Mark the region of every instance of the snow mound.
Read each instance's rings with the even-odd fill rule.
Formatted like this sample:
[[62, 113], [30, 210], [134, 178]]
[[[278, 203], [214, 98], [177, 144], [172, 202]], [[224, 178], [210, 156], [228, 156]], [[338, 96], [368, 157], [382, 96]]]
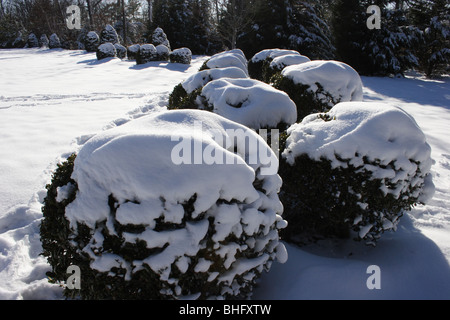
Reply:
[[296, 84], [306, 85], [310, 87], [309, 90], [315, 92], [319, 89], [318, 84], [337, 101], [341, 102], [354, 101], [363, 101], [363, 88], [361, 79], [358, 73], [351, 67], [344, 63], [336, 61], [327, 61], [317, 60], [296, 65], [292, 65], [285, 68], [282, 72], [282, 76], [292, 80]]
[[297, 110], [295, 104], [286, 93], [276, 89], [269, 85], [257, 80], [249, 79], [237, 79], [225, 78], [209, 82], [203, 89], [201, 95], [205, 98], [209, 108], [214, 112], [226, 118], [254, 129], [267, 128], [267, 127], [274, 128], [281, 123], [290, 124], [295, 123], [297, 116]]
[[208, 69], [198, 72], [192, 75], [181, 84], [188, 94], [198, 89], [203, 87], [211, 81], [216, 80], [223, 78], [249, 78], [246, 74], [242, 69], [235, 67], [225, 67], [227, 68], [222, 68]]
[[[272, 262], [278, 259], [283, 263], [286, 259], [285, 247], [279, 241], [278, 230], [287, 226], [281, 217], [282, 205], [278, 198], [281, 179], [276, 173], [264, 176], [264, 169], [274, 164], [264, 160], [269, 154], [272, 161], [277, 156], [255, 132], [243, 126], [209, 112], [196, 110], [165, 112], [142, 117], [94, 136], [81, 149], [76, 159], [72, 176], [78, 188], [75, 200], [65, 208], [66, 217], [75, 232], [81, 224], [93, 230], [90, 241], [78, 244], [78, 252], [90, 256], [90, 268], [99, 272], [114, 274], [115, 267], [126, 271], [125, 280], [133, 279], [133, 275], [149, 268], [158, 278], [157, 283], [142, 284], [157, 288], [159, 297], [178, 298], [184, 295], [195, 295], [202, 298], [239, 296], [246, 297], [258, 276], [264, 271], [268, 271]], [[124, 246], [131, 247], [146, 244], [147, 256], [125, 257], [116, 252], [106, 251], [105, 234], [118, 236], [124, 239]], [[70, 186], [58, 189], [58, 199], [66, 198]], [[258, 148], [245, 148], [245, 142], [249, 138], [257, 142]]]
[[214, 55], [206, 62], [206, 66], [211, 69], [217, 68], [236, 67], [242, 69], [248, 77], [248, 72], [247, 61], [245, 56], [243, 52], [239, 49], [235, 49], [233, 50], [226, 51]]
[[[401, 193], [406, 192], [409, 186], [419, 186], [423, 183], [423, 188], [417, 189], [413, 197], [419, 197], [420, 202], [426, 202], [433, 196], [434, 186], [431, 180], [430, 170], [433, 162], [431, 158], [431, 147], [427, 142], [424, 134], [412, 117], [401, 108], [382, 103], [364, 102], [348, 102], [336, 104], [325, 116], [319, 116], [315, 114], [305, 117], [301, 123], [292, 125], [288, 130], [289, 136], [283, 156], [292, 166], [297, 156], [304, 154], [317, 161], [323, 158], [330, 160], [333, 167], [348, 167], [346, 160], [350, 160], [349, 164], [372, 173], [373, 178], [394, 182], [397, 187], [391, 188], [387, 185], [382, 188], [385, 194], [391, 194], [398, 198]], [[410, 181], [419, 172], [420, 176]], [[379, 164], [374, 165], [366, 162]]]
[[312, 61], [307, 57], [302, 55], [294, 54], [288, 54], [286, 55], [279, 56], [275, 58], [274, 58], [270, 64], [270, 68], [274, 69], [281, 70], [288, 66], [301, 64], [304, 63]]
[[257, 53], [252, 57], [251, 62], [255, 63], [269, 59], [273, 60], [274, 59], [281, 56], [288, 55], [299, 55], [301, 54], [297, 51], [293, 50], [279, 49], [266, 49]]

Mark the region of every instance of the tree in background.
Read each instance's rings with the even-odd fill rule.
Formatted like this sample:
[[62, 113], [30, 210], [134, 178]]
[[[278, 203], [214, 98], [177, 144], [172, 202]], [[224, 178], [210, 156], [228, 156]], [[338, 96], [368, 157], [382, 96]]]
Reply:
[[159, 27], [163, 29], [171, 43], [172, 48], [189, 47], [194, 54], [210, 54], [214, 53], [214, 45], [217, 40], [213, 35], [212, 14], [209, 1], [205, 0], [156, 0], [153, 5], [153, 22], [150, 28], [150, 32]]
[[417, 46], [416, 51], [419, 62], [419, 70], [424, 72], [427, 77], [449, 72], [450, 56], [450, 4], [445, 0], [426, 1], [424, 0], [412, 0], [411, 7], [409, 12], [410, 22], [419, 28], [420, 32], [420, 45]]
[[239, 35], [247, 29], [254, 21], [254, 10], [252, 9], [255, 4], [254, 1], [240, 0], [230, 0], [225, 3], [218, 16], [219, 17], [218, 24], [218, 32], [221, 38], [229, 49], [236, 49]]
[[291, 1], [287, 18], [287, 38], [289, 47], [296, 50], [312, 59], [334, 59], [336, 49], [333, 44], [331, 31], [325, 19], [325, 11], [322, 1]]

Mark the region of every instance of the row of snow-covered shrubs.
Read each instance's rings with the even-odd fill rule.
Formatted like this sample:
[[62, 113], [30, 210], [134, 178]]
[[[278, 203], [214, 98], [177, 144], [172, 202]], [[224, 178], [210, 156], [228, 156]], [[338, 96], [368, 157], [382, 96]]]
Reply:
[[[94, 31], [90, 31], [84, 36], [80, 45], [88, 52], [95, 52], [98, 60], [117, 57], [123, 59], [136, 60], [136, 64], [144, 64], [153, 61], [169, 61], [174, 63], [191, 64], [192, 52], [187, 48], [181, 48], [171, 51], [170, 47], [170, 43], [164, 31], [160, 28], [156, 28], [152, 35], [153, 44], [136, 44], [125, 47], [120, 42], [120, 38], [112, 25], [106, 25], [99, 35]], [[34, 48], [36, 47], [54, 49], [63, 47], [59, 38], [54, 32], [49, 38], [44, 34], [38, 39], [34, 33], [30, 33], [25, 43], [25, 48]], [[16, 38], [17, 46], [23, 47], [22, 38]]]
[[[384, 104], [363, 102], [361, 79], [349, 66], [335, 61], [300, 61], [293, 57], [285, 60], [267, 83], [249, 77], [254, 73], [241, 50], [232, 50], [212, 56], [199, 71], [175, 87], [170, 97], [168, 111], [147, 115], [96, 135], [55, 171], [44, 203], [41, 236], [44, 253], [52, 267], [51, 278], [58, 283], [67, 279], [67, 268], [71, 265], [80, 266], [82, 276], [81, 290], [65, 290], [65, 295], [91, 299], [235, 299], [250, 297], [256, 281], [263, 271], [268, 271], [274, 261], [286, 262], [287, 252], [280, 239], [300, 243], [319, 237], [351, 237], [374, 245], [384, 231], [395, 229], [402, 214], [416, 204], [426, 202], [433, 192], [430, 151], [424, 135], [411, 116], [398, 107]], [[273, 135], [270, 147], [255, 130], [280, 128], [278, 173], [265, 174], [276, 156]], [[269, 65], [286, 50], [272, 50], [260, 53]], [[288, 93], [274, 87], [279, 79], [290, 81]], [[306, 90], [305, 98], [295, 99], [298, 87]], [[306, 99], [324, 102], [318, 107], [311, 108]], [[257, 148], [247, 148], [250, 141], [257, 142]]]
[[119, 38], [115, 30], [111, 25], [107, 25], [99, 37], [96, 32], [92, 31], [86, 35], [85, 43], [85, 47], [88, 52], [96, 52], [97, 58], [99, 60], [116, 57], [123, 59], [135, 60], [138, 65], [154, 61], [169, 61], [174, 63], [191, 64], [192, 52], [187, 48], [181, 48], [171, 51], [170, 44], [164, 31], [160, 28], [156, 28], [152, 37], [154, 44], [134, 44], [126, 48], [119, 43]]
[[430, 150], [424, 135], [413, 119], [402, 109], [388, 104], [363, 102], [363, 89], [362, 82], [357, 72], [347, 64], [336, 61], [313, 61], [293, 50], [269, 49], [258, 53], [247, 62], [241, 50], [234, 50], [217, 54], [204, 63], [200, 71], [175, 87], [169, 99], [169, 109], [201, 109], [213, 112], [254, 129], [280, 129], [280, 175], [283, 180], [280, 197], [284, 206], [284, 217], [290, 224], [282, 232], [284, 239], [300, 243], [319, 237], [350, 237], [374, 245], [384, 231], [395, 230], [401, 216], [415, 205], [425, 202], [433, 193], [433, 185], [430, 172], [431, 165]]

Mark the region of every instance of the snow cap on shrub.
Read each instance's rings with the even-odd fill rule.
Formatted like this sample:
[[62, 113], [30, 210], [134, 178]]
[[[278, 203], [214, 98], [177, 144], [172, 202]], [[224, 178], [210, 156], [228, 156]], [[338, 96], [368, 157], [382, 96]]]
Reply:
[[218, 53], [212, 56], [206, 63], [207, 68], [212, 69], [216, 68], [235, 67], [240, 68], [248, 77], [248, 72], [247, 61], [245, 56], [241, 49], [235, 49]]
[[254, 63], [262, 61], [268, 59], [272, 60], [278, 57], [286, 55], [299, 55], [301, 54], [297, 51], [293, 50], [280, 49], [274, 48], [276, 49], [265, 49], [257, 53], [252, 57], [250, 61]]
[[286, 93], [276, 89], [269, 85], [260, 81], [251, 79], [240, 79], [222, 78], [208, 83], [203, 89], [201, 94], [205, 99], [207, 104], [206, 109], [232, 120], [254, 129], [267, 128], [275, 128], [282, 123], [290, 125], [296, 121], [297, 117], [296, 106]]
[[[361, 79], [358, 73], [350, 66], [342, 62], [333, 61], [316, 60], [300, 64], [288, 66], [282, 72], [282, 76], [292, 80], [297, 85], [308, 85], [310, 91], [315, 92], [319, 89], [317, 83], [321, 85], [323, 89], [333, 97], [333, 100], [340, 102], [355, 101], [362, 101], [363, 97], [363, 88]], [[329, 103], [330, 108], [334, 105]]]
[[241, 69], [237, 67], [225, 67], [227, 68], [222, 68], [208, 69], [197, 72], [192, 75], [184, 81], [182, 83], [183, 88], [188, 94], [193, 92], [193, 91], [203, 87], [211, 81], [216, 80], [223, 78], [248, 78], [245, 72]]
[[[413, 118], [399, 107], [381, 103], [365, 102], [348, 102], [336, 104], [328, 113], [314, 114], [305, 117], [301, 123], [292, 125], [287, 132], [286, 148], [282, 154], [282, 161], [280, 173], [284, 181], [281, 199], [285, 207], [285, 217], [289, 223], [288, 237], [293, 239], [304, 232], [314, 232], [320, 230], [321, 236], [335, 236], [352, 230], [357, 232], [356, 238], [373, 245], [384, 231], [395, 230], [401, 216], [415, 205], [426, 202], [433, 196], [434, 188], [430, 171], [432, 163], [431, 150], [424, 134]], [[313, 181], [321, 181], [319, 185]]]
[[[277, 174], [263, 175], [263, 169], [268, 166], [260, 157], [273, 152], [255, 132], [243, 126], [206, 111], [184, 110], [167, 112], [143, 117], [94, 136], [83, 147], [76, 158], [72, 178], [77, 186], [76, 198], [65, 208], [65, 216], [73, 233], [69, 237], [76, 253], [76, 259], [87, 259], [88, 269], [83, 269], [84, 297], [116, 297], [153, 299], [170, 298], [215, 298], [248, 297], [256, 280], [261, 273], [269, 270], [272, 262], [278, 259], [283, 263], [286, 259], [286, 250], [279, 240], [278, 231], [287, 225], [281, 217], [282, 205], [278, 198], [281, 179]], [[216, 157], [222, 154], [229, 160], [223, 164], [217, 162], [188, 164], [198, 156], [197, 152]], [[247, 138], [260, 142], [258, 149], [243, 148]], [[190, 155], [181, 151], [180, 145], [193, 149]], [[174, 161], [174, 156], [183, 158], [186, 162]], [[246, 134], [235, 136], [235, 131]]]
[[299, 52], [294, 50], [278, 49], [265, 49], [255, 54], [250, 60], [248, 64], [248, 69], [250, 77], [259, 80], [263, 81], [268, 83], [270, 79], [267, 77], [266, 72], [270, 64], [275, 58], [287, 55], [292, 56], [296, 55], [301, 56]]
[[289, 55], [284, 55], [276, 57], [272, 60], [270, 64], [270, 68], [274, 70], [279, 71], [283, 70], [286, 66], [296, 65], [312, 61], [307, 57], [302, 55], [294, 54], [287, 54]]

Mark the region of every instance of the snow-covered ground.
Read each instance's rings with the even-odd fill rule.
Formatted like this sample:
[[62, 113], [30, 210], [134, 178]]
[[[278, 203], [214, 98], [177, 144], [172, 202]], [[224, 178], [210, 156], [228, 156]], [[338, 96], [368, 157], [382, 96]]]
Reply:
[[[191, 66], [158, 62], [137, 66], [133, 62], [113, 59], [97, 62], [95, 54], [75, 51], [28, 49], [0, 50], [0, 299], [61, 299], [61, 288], [48, 283], [44, 273], [51, 269], [40, 254], [39, 225], [41, 217], [40, 202], [45, 196], [45, 184], [50, 181], [52, 171], [62, 155], [73, 152], [92, 135], [114, 125], [163, 108], [173, 87], [197, 71], [207, 57], [194, 57]], [[450, 145], [448, 138], [450, 119], [450, 80], [428, 80], [416, 77], [401, 79], [363, 77], [364, 101], [392, 102], [402, 107], [414, 117], [427, 136], [435, 163], [432, 169], [436, 191], [435, 198], [427, 205], [418, 207], [402, 218], [397, 232], [384, 234], [377, 247], [373, 248], [351, 241], [324, 241], [301, 248], [287, 244], [289, 259], [285, 264], [274, 263], [269, 273], [263, 275], [254, 295], [256, 299], [450, 299], [450, 164]], [[379, 266], [381, 274], [381, 290], [368, 290], [368, 268], [373, 265]]]

